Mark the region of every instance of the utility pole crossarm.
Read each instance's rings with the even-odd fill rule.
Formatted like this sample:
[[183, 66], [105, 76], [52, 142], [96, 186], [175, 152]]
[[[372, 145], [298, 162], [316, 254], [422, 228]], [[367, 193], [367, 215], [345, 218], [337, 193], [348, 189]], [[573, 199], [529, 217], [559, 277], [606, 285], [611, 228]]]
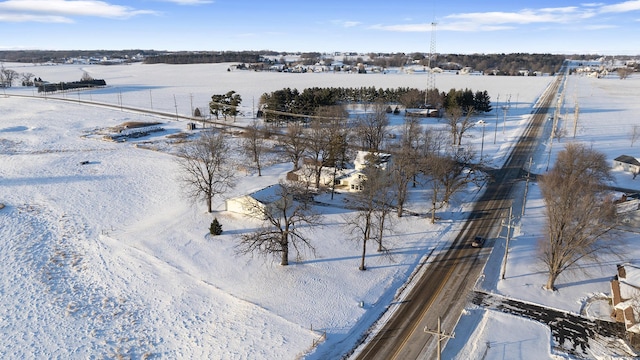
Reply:
[[430, 330], [426, 326], [423, 331], [430, 334], [438, 336], [437, 341], [437, 360], [441, 360], [441, 341], [445, 339], [453, 338], [455, 337], [455, 333], [449, 334], [447, 334], [441, 331], [441, 319], [442, 318], [438, 317], [437, 331]]

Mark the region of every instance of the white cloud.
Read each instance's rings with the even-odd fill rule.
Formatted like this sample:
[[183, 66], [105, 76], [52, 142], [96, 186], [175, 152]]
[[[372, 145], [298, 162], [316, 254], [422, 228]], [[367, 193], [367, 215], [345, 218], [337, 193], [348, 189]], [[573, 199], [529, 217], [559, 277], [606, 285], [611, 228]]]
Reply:
[[343, 26], [346, 27], [354, 27], [359, 25], [362, 23], [355, 21], [345, 21], [344, 23], [343, 21]]
[[633, 0], [631, 1], [627, 1], [615, 4], [605, 5], [600, 8], [600, 13], [619, 13], [635, 11], [640, 11], [640, 0]]
[[[496, 11], [482, 12], [458, 13], [448, 15], [441, 18], [438, 22], [438, 30], [466, 32], [474, 31], [496, 31], [514, 29], [524, 25], [551, 25], [555, 24], [568, 25], [573, 27], [581, 25], [584, 30], [613, 28], [619, 25], [612, 23], [594, 24], [584, 20], [592, 20], [600, 14], [607, 13], [618, 13], [640, 11], [640, 0], [631, 0], [615, 4], [595, 3], [584, 3], [577, 6], [572, 6], [534, 9], [528, 8], [517, 11], [507, 12]], [[403, 32], [424, 32], [430, 30], [430, 24], [426, 23], [416, 24], [376, 25], [370, 28], [388, 31]]]
[[594, 15], [593, 11], [582, 11], [575, 7], [565, 7], [563, 8], [526, 9], [516, 12], [495, 12], [473, 13], [455, 14], [447, 16], [443, 19], [456, 22], [487, 25], [508, 24], [525, 24], [548, 23], [569, 23], [593, 17]]
[[73, 21], [67, 17], [59, 16], [34, 15], [30, 14], [8, 14], [0, 13], [0, 22], [31, 22], [54, 23], [72, 23]]
[[602, 30], [618, 28], [618, 26], [614, 25], [608, 25], [604, 24], [602, 25], [588, 25], [583, 29], [592, 30]]
[[161, 1], [174, 3], [180, 5], [197, 5], [210, 4], [215, 2], [212, 0], [161, 0]]
[[120, 19], [133, 17], [137, 15], [154, 14], [158, 13], [150, 10], [137, 10], [127, 6], [115, 5], [103, 1], [89, 0], [9, 0], [0, 2], [0, 21], [14, 21], [61, 22], [74, 22], [70, 17], [79, 16], [88, 16]]
[[356, 21], [338, 20], [332, 20], [331, 23], [337, 26], [341, 26], [346, 28], [355, 27], [361, 25], [361, 22]]

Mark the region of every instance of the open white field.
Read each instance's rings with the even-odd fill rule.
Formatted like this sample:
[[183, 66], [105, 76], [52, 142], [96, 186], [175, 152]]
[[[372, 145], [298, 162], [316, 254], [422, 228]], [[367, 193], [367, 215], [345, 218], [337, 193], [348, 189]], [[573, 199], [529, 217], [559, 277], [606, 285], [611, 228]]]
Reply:
[[[165, 150], [173, 146], [168, 136], [186, 130], [185, 122], [41, 97], [33, 99], [0, 96], [0, 202], [7, 206], [0, 211], [1, 323], [0, 355], [4, 358], [90, 358], [113, 357], [269, 359], [324, 359], [341, 357], [383, 311], [426, 256], [447, 246], [480, 188], [470, 188], [440, 215], [443, 220], [434, 225], [421, 216], [397, 219], [394, 233], [388, 237], [392, 258], [370, 252], [367, 272], [358, 271], [360, 246], [346, 235], [343, 225], [346, 209], [322, 207], [325, 226], [311, 234], [317, 254], [306, 253], [286, 268], [269, 259], [235, 255], [237, 236], [258, 226], [260, 222], [224, 211], [223, 197], [214, 201], [215, 215], [222, 223], [224, 234], [214, 239], [206, 234], [212, 218], [203, 204], [194, 204], [183, 198], [175, 157]], [[107, 81], [108, 88], [55, 95], [61, 97], [138, 107], [188, 115], [193, 107], [206, 108], [211, 95], [234, 90], [242, 96], [246, 115], [256, 108], [261, 94], [283, 88], [376, 86], [425, 88], [426, 76], [415, 74], [292, 74], [227, 71], [228, 65], [34, 66], [4, 64], [19, 72], [31, 72], [47, 81], [78, 81], [84, 72]], [[541, 201], [533, 190], [510, 252], [508, 279], [487, 284], [491, 291], [577, 312], [591, 294], [607, 292], [606, 285], [616, 266], [613, 260], [588, 278], [578, 273], [561, 277], [557, 294], [540, 290], [545, 279], [534, 260], [536, 236], [540, 235]], [[581, 113], [576, 140], [589, 142], [612, 158], [622, 153], [634, 155], [627, 135], [640, 105], [631, 101], [640, 87], [640, 80], [570, 78], [566, 100], [571, 118], [575, 92]], [[445, 91], [453, 87], [487, 91], [504, 106], [509, 98], [510, 111], [484, 114], [485, 128], [475, 127], [464, 141], [482, 147], [489, 163], [499, 167], [531, 111], [533, 105], [552, 78], [546, 77], [488, 77], [444, 75], [436, 77], [436, 86]], [[124, 143], [105, 142], [91, 133], [127, 121], [162, 121], [165, 131]], [[292, 165], [274, 162], [259, 177], [251, 171], [239, 170], [239, 182], [225, 197], [240, 195], [279, 181]], [[407, 208], [424, 212], [426, 194], [416, 189]], [[517, 329], [521, 323], [499, 317], [481, 324]], [[551, 350], [533, 343], [525, 348], [535, 359], [549, 356]], [[547, 163], [546, 147], [534, 160], [534, 171], [542, 173]], [[30, 88], [6, 88], [6, 94], [38, 95]], [[627, 186], [635, 185], [628, 174], [615, 174]], [[481, 346], [494, 339], [480, 335], [472, 338]], [[551, 160], [569, 137], [553, 145]], [[398, 125], [403, 118], [393, 116], [391, 124]], [[504, 342], [503, 353], [510, 354], [509, 342]], [[249, 119], [241, 116], [236, 123], [247, 123]], [[631, 250], [625, 257], [638, 258]], [[427, 126], [443, 126], [433, 121]]]

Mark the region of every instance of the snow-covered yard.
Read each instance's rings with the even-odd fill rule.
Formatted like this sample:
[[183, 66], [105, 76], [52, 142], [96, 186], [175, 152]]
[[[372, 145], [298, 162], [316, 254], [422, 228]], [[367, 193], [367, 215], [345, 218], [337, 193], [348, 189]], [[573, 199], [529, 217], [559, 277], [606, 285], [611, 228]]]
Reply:
[[[203, 204], [193, 204], [184, 198], [179, 178], [170, 135], [187, 131], [185, 122], [115, 109], [40, 98], [0, 97], [0, 202], [6, 206], [0, 212], [1, 321], [0, 357], [7, 358], [133, 358], [320, 359], [337, 358], [350, 349], [373, 321], [379, 317], [421, 262], [454, 238], [457, 227], [480, 189], [468, 188], [434, 226], [424, 217], [405, 217], [396, 221], [394, 233], [388, 237], [392, 258], [371, 252], [367, 259], [367, 272], [358, 271], [359, 245], [344, 233], [344, 216], [347, 210], [337, 207], [320, 207], [326, 225], [312, 234], [317, 256], [308, 252], [285, 268], [266, 258], [235, 255], [236, 237], [260, 225], [260, 221], [224, 211], [224, 198], [215, 199], [214, 207], [225, 232], [216, 238], [206, 234], [212, 218]], [[187, 115], [196, 107], [206, 109], [211, 95], [234, 90], [242, 96], [246, 115], [256, 108], [261, 94], [288, 87], [334, 86], [425, 87], [426, 77], [416, 74], [291, 74], [226, 71], [228, 65], [43, 66], [4, 64], [19, 72], [31, 72], [48, 81], [77, 81], [84, 71], [108, 82], [108, 88], [54, 95], [62, 98], [118, 104]], [[516, 219], [505, 280], [497, 281], [504, 239], [493, 240], [494, 252], [478, 287], [492, 292], [578, 313], [588, 310], [587, 300], [607, 291], [617, 263], [638, 258], [637, 246], [629, 246], [622, 260], [612, 259], [599, 267], [588, 265], [589, 274], [574, 272], [561, 275], [555, 294], [542, 290], [546, 275], [535, 258], [535, 242], [541, 234], [543, 204], [536, 185], [531, 183], [525, 215]], [[637, 119], [640, 104], [632, 100], [640, 87], [639, 77], [598, 79], [573, 76], [568, 81], [566, 119], [572, 121], [574, 98], [580, 103], [580, 115], [576, 140], [591, 144], [612, 159], [622, 154], [635, 155], [628, 134]], [[481, 117], [488, 125], [474, 127], [464, 141], [481, 148], [488, 163], [499, 167], [551, 77], [509, 77], [437, 75], [438, 89], [463, 88], [488, 91], [494, 101], [511, 106], [507, 114], [492, 112]], [[552, 358], [549, 330], [536, 323], [470, 306], [461, 319], [456, 339], [445, 348], [449, 358], [518, 358]], [[238, 185], [223, 197], [243, 195], [278, 182], [292, 165], [273, 161], [260, 178], [250, 170], [241, 170]], [[96, 131], [130, 121], [162, 122], [163, 131], [122, 143], [102, 141]], [[535, 157], [532, 172], [542, 173], [570, 135], [553, 145], [551, 156], [543, 146]], [[426, 212], [425, 195], [416, 190], [407, 208], [417, 213]], [[629, 173], [615, 172], [620, 186], [640, 189]], [[30, 88], [6, 88], [7, 95], [38, 95]], [[626, 233], [629, 244], [638, 239], [635, 234]], [[399, 125], [403, 117], [393, 116], [392, 125]], [[237, 123], [250, 121], [242, 116]]]

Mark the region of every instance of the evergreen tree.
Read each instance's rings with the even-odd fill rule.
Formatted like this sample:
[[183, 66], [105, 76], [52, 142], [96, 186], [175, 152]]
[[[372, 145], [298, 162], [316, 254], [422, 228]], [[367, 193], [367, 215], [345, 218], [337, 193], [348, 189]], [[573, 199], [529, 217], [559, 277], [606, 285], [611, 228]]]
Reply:
[[222, 234], [222, 227], [217, 218], [214, 218], [209, 228], [210, 234], [216, 236]]

